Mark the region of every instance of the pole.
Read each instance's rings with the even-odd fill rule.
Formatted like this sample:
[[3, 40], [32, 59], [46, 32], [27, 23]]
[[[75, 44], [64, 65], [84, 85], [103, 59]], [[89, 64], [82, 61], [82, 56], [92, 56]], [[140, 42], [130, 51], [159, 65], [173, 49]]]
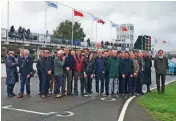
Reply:
[[142, 51], [143, 49], [143, 33], [142, 35], [142, 40], [141, 44], [142, 42], [141, 49]]
[[73, 47], [73, 41], [74, 31], [73, 26], [74, 28], [74, 18], [73, 13], [74, 15], [73, 11], [74, 11], [72, 8], [72, 49]]
[[93, 37], [93, 31], [94, 29], [93, 28], [94, 20], [92, 20], [92, 42], [93, 40], [94, 35]]
[[97, 41], [97, 19], [96, 21], [96, 43]]
[[45, 2], [45, 32], [43, 33], [46, 33], [47, 29], [47, 2]]
[[8, 0], [7, 11], [7, 40], [8, 42], [8, 37], [9, 31], [8, 33], [9, 27], [9, 2]]
[[111, 40], [111, 21], [110, 23], [110, 42]]

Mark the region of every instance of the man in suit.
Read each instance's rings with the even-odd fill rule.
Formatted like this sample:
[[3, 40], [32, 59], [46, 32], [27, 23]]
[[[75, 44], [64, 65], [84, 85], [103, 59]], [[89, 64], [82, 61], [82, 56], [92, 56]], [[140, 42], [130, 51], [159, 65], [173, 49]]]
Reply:
[[47, 96], [47, 97], [51, 96], [49, 94], [50, 80], [51, 80], [52, 68], [52, 58], [48, 55], [50, 55], [50, 52], [47, 50], [45, 50], [44, 53], [44, 58], [42, 60], [41, 64], [43, 69], [41, 70], [43, 70], [42, 73], [42, 77], [41, 92], [41, 94], [42, 92], [41, 97], [44, 98]]
[[64, 96], [66, 92], [65, 88], [66, 86], [66, 81], [67, 83], [67, 95], [72, 95], [71, 91], [72, 92], [71, 88], [72, 90], [72, 84], [71, 86], [72, 82], [71, 84], [72, 78], [72, 73], [74, 65], [74, 60], [73, 56], [69, 53], [69, 48], [64, 48], [65, 63], [64, 64], [63, 69], [64, 67], [63, 77], [62, 88], [62, 92], [63, 94], [62, 95]]
[[41, 91], [42, 77], [42, 67], [41, 62], [44, 56], [44, 51], [40, 51], [39, 58], [37, 61], [36, 68], [37, 68], [37, 72], [39, 79], [39, 94], [37, 95], [41, 95]]
[[19, 59], [19, 63], [20, 71], [19, 69], [20, 77], [20, 82], [21, 80], [20, 85], [21, 83], [20, 92], [18, 98], [23, 98], [24, 94], [24, 87], [26, 83], [26, 91], [28, 96], [30, 96], [31, 91], [30, 90], [30, 78], [32, 77], [33, 71], [33, 60], [31, 56], [30, 58], [30, 54], [29, 50], [25, 49], [22, 51], [22, 55]]
[[12, 97], [17, 95], [13, 93], [13, 90], [16, 82], [18, 82], [18, 78], [17, 67], [18, 63], [15, 59], [14, 57], [14, 53], [13, 51], [9, 51], [8, 53], [8, 57], [5, 59], [6, 71], [7, 76], [6, 80], [7, 88], [8, 97]]

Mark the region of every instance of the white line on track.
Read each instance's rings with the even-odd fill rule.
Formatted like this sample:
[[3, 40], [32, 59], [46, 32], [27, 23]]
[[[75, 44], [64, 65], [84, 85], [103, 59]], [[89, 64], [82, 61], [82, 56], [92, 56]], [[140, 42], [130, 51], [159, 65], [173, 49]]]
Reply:
[[[125, 103], [121, 111], [120, 115], [118, 119], [118, 121], [123, 121], [125, 116], [125, 114], [129, 104], [136, 96], [132, 96], [134, 97], [130, 97]], [[165, 85], [169, 84], [175, 81], [175, 80], [167, 82], [166, 81]], [[150, 89], [152, 90], [156, 89], [156, 85], [155, 84], [153, 88]], [[146, 93], [146, 90], [143, 92]]]
[[28, 110], [21, 109], [13, 108], [12, 109], [12, 105], [7, 105], [9, 106], [4, 106], [0, 108], [5, 109], [17, 111], [30, 113], [42, 115], [46, 115], [46, 116], [58, 113], [56, 112], [51, 112], [45, 113], [39, 112]]

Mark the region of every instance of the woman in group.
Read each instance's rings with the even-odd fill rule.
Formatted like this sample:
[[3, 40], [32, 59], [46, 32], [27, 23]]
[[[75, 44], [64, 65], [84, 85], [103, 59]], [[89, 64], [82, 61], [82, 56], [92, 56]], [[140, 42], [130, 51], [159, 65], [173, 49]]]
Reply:
[[55, 85], [56, 89], [56, 96], [54, 97], [58, 98], [62, 97], [61, 93], [60, 89], [61, 90], [60, 88], [62, 84], [63, 69], [64, 64], [65, 60], [65, 57], [61, 54], [63, 53], [62, 50], [59, 50], [59, 52], [58, 50], [55, 58], [54, 61], [54, 74], [56, 81]]
[[92, 90], [92, 80], [94, 76], [95, 68], [93, 67], [95, 67], [94, 63], [95, 65], [94, 54], [92, 53], [90, 53], [87, 60], [85, 60], [84, 65], [84, 73], [85, 81], [87, 85], [87, 88], [86, 93], [88, 93], [84, 96], [91, 96]]

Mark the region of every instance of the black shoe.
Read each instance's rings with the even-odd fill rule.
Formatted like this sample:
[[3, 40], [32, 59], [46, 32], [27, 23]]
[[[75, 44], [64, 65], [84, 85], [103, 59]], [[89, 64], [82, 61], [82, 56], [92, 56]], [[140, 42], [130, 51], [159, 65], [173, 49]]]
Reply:
[[144, 95], [143, 91], [141, 94], [140, 92], [140, 95]]
[[38, 93], [38, 95], [41, 95], [41, 93]]
[[16, 94], [12, 93], [13, 96], [16, 96]]

